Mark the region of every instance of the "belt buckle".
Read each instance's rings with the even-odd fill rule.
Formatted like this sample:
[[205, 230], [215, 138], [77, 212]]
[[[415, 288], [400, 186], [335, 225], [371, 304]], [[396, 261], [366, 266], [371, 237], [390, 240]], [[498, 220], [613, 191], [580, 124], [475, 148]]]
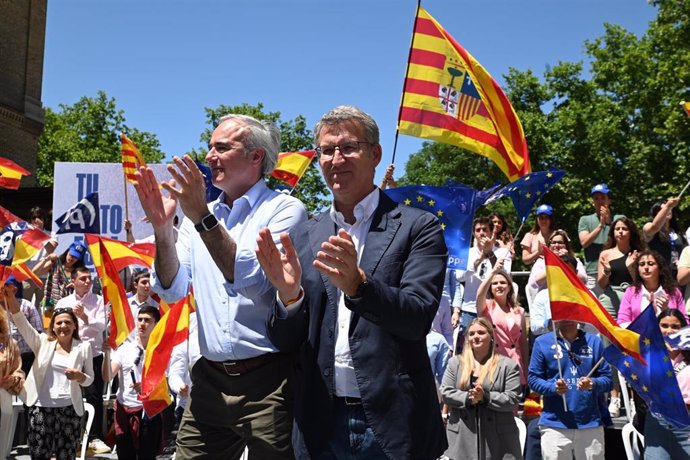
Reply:
[[242, 373], [232, 372], [228, 369], [230, 368], [230, 369], [238, 364], [235, 360], [231, 362], [222, 362], [222, 365], [225, 371], [228, 376], [240, 376], [241, 374]]
[[343, 399], [346, 405], [349, 406], [354, 406], [361, 405], [361, 400], [360, 398], [356, 398], [345, 396], [344, 395]]

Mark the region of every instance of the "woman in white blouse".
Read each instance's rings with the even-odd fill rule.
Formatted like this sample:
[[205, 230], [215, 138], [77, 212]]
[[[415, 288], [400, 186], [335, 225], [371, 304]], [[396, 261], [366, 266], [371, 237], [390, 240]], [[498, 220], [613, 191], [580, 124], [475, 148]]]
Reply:
[[80, 421], [84, 411], [81, 387], [89, 386], [93, 380], [93, 371], [92, 356], [90, 344], [79, 339], [77, 318], [71, 308], [55, 308], [47, 333], [39, 333], [28, 322], [14, 296], [4, 291], [5, 302], [20, 333], [36, 356], [22, 392], [20, 396], [29, 407], [30, 425], [28, 437], [30, 455], [32, 459], [50, 459], [53, 455], [58, 459], [74, 458], [80, 437]]

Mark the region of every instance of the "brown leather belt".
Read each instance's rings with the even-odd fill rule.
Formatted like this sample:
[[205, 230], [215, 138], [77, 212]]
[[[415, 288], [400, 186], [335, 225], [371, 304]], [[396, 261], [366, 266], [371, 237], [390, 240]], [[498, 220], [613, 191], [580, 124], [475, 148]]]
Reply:
[[210, 366], [221, 372], [222, 372], [229, 376], [241, 376], [281, 357], [287, 356], [283, 353], [268, 353], [258, 356], [241, 360], [217, 362], [217, 361], [206, 360]]

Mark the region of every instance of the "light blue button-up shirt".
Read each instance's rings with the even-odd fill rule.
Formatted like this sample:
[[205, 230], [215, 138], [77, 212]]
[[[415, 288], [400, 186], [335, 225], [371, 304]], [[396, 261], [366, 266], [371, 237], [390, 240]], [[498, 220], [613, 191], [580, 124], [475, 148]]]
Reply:
[[246, 359], [277, 350], [267, 337], [266, 322], [277, 293], [265, 276], [256, 258], [256, 238], [261, 228], [268, 227], [280, 249], [279, 234], [290, 230], [295, 225], [307, 220], [306, 210], [301, 202], [293, 197], [270, 190], [263, 180], [259, 181], [242, 196], [233, 202], [231, 207], [224, 203], [225, 194], [209, 204], [209, 208], [237, 245], [235, 261], [235, 278], [232, 283], [226, 280], [212, 258], [200, 236], [189, 219], [185, 218], [180, 227], [176, 248], [180, 266], [169, 288], [163, 288], [154, 271], [152, 275], [152, 289], [168, 302], [179, 300], [187, 294], [191, 282], [194, 286], [199, 332], [200, 353], [209, 360], [218, 361]]

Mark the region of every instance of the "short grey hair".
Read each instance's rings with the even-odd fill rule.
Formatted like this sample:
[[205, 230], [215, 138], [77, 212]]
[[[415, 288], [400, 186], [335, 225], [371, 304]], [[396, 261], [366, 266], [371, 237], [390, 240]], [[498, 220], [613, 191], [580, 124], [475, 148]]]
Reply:
[[244, 154], [246, 158], [249, 153], [255, 150], [263, 150], [265, 154], [262, 163], [262, 175], [265, 176], [273, 172], [276, 164], [281, 145], [281, 135], [280, 131], [275, 124], [271, 122], [258, 120], [253, 117], [242, 114], [228, 114], [223, 116], [219, 119], [218, 126], [224, 122], [230, 120], [235, 120], [249, 128], [250, 132], [244, 141]]
[[343, 106], [336, 107], [323, 115], [314, 128], [315, 144], [318, 145], [321, 130], [325, 127], [332, 126], [353, 121], [358, 122], [363, 126], [365, 133], [366, 141], [372, 144], [379, 144], [379, 129], [376, 123], [372, 117], [358, 108], [353, 106]]

